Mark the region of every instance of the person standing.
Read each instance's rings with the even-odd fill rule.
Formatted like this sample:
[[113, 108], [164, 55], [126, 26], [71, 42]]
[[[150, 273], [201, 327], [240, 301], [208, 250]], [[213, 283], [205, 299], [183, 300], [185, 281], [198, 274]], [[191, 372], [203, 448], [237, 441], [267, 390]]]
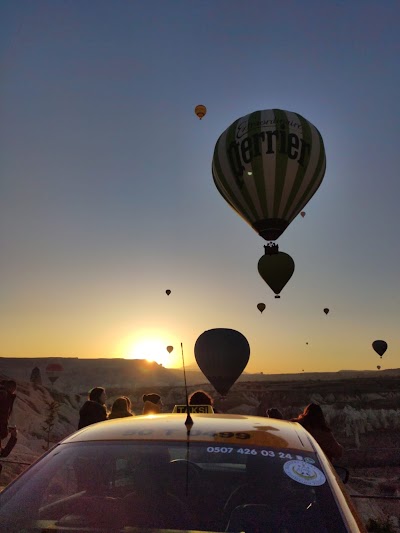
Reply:
[[130, 417], [135, 415], [131, 411], [131, 403], [128, 397], [119, 397], [114, 401], [109, 415], [108, 420], [119, 418]]
[[[2, 458], [6, 457], [10, 454], [17, 442], [17, 429], [15, 428], [10, 428], [10, 437], [5, 447], [3, 449], [0, 442], [0, 458]], [[0, 464], [0, 473], [1, 475], [2, 467], [1, 462]]]
[[15, 380], [2, 380], [0, 383], [0, 441], [8, 436], [9, 426], [14, 403], [16, 398], [16, 390], [17, 386]]
[[143, 409], [143, 415], [153, 414], [157, 414], [161, 412], [162, 408], [162, 403], [160, 395], [156, 393], [151, 393], [142, 395], [143, 404], [144, 402]]
[[107, 411], [105, 403], [107, 396], [104, 388], [100, 387], [94, 387], [89, 393], [88, 399], [81, 408], [79, 413], [80, 417], [78, 425], [78, 430], [89, 425], [106, 420], [107, 418]]
[[335, 459], [339, 459], [343, 454], [343, 448], [335, 439], [331, 430], [326, 423], [324, 415], [321, 406], [311, 402], [297, 418], [291, 419], [292, 422], [297, 422], [303, 426], [315, 439], [331, 462]]

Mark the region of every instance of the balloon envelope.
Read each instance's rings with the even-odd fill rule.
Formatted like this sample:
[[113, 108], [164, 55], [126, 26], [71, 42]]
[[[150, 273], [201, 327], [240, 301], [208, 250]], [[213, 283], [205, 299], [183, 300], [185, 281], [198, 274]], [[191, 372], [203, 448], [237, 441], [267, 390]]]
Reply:
[[318, 189], [324, 176], [326, 167], [326, 159], [323, 141], [318, 129], [299, 114], [279, 109], [257, 111], [237, 119], [221, 134], [215, 146], [212, 165], [213, 180], [219, 192], [227, 202], [260, 236], [269, 241], [276, 240], [301, 211]]
[[170, 353], [173, 351], [173, 346], [167, 346], [167, 348], [166, 348], [169, 354]]
[[206, 107], [203, 105], [197, 105], [195, 108], [195, 113], [198, 117], [200, 120], [206, 115], [207, 111]]
[[216, 328], [203, 332], [196, 341], [194, 349], [195, 356], [198, 366], [219, 394], [225, 397], [229, 390], [244, 370], [248, 362], [250, 354], [250, 347], [246, 338], [239, 332], [233, 329], [221, 328]]
[[171, 290], [167, 290], [165, 291], [167, 295], [170, 295], [171, 294]]
[[327, 315], [329, 312], [329, 308], [324, 308], [324, 313]]
[[375, 340], [372, 344], [372, 346], [376, 353], [378, 353], [381, 358], [386, 351], [388, 346], [386, 342], [383, 340]]
[[61, 364], [57, 363], [51, 363], [46, 366], [45, 370], [48, 378], [53, 385], [63, 371], [63, 367]]
[[306, 214], [303, 210], [301, 213], [302, 218], [303, 217], [304, 218]]
[[261, 314], [264, 310], [265, 310], [266, 306], [264, 303], [261, 303], [257, 304], [257, 307]]
[[381, 368], [381, 366], [378, 365], [377, 368], [379, 371]]
[[[295, 268], [294, 260], [286, 253], [277, 251], [279, 246], [275, 245], [272, 247], [265, 246], [265, 254], [260, 259], [258, 263], [258, 269], [259, 273], [264, 280], [273, 291], [275, 294], [275, 298], [279, 298], [280, 293], [292, 276]], [[272, 248], [273, 253], [270, 252]]]

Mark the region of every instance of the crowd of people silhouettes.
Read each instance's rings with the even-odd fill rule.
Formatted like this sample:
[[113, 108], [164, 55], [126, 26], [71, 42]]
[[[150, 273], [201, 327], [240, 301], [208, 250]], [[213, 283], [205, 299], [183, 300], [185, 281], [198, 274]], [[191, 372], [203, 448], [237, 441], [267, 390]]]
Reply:
[[[109, 412], [106, 405], [107, 395], [104, 387], [95, 387], [89, 391], [88, 398], [79, 411], [79, 418], [78, 429], [103, 421], [134, 416], [131, 400], [126, 396], [121, 396], [115, 399]], [[288, 419], [292, 422], [296, 422], [303, 426], [315, 439], [330, 461], [342, 458], [344, 448], [338, 443], [326, 422], [321, 406], [311, 402], [296, 418]], [[16, 396], [17, 383], [13, 380], [1, 380], [0, 385], [0, 458], [6, 457], [10, 454], [17, 442], [17, 428], [11, 423], [12, 412]], [[149, 415], [162, 413], [163, 403], [161, 397], [158, 393], [147, 393], [142, 396], [143, 405], [138, 407], [142, 415]], [[217, 413], [212, 396], [203, 390], [196, 390], [189, 396], [188, 401], [190, 406], [208, 405], [213, 407], [214, 413]], [[285, 420], [284, 416], [280, 410], [274, 407], [264, 410], [264, 416], [271, 418]], [[4, 448], [1, 442], [8, 438]], [[2, 468], [0, 463], [0, 473]]]
[[[79, 429], [91, 424], [105, 420], [134, 416], [130, 400], [127, 396], [122, 396], [116, 399], [113, 404], [109, 413], [108, 412], [105, 403], [107, 397], [104, 388], [100, 387], [96, 387], [89, 392], [89, 398], [82, 407], [80, 411]], [[296, 422], [303, 426], [316, 440], [328, 458], [332, 461], [340, 458], [343, 454], [343, 448], [336, 440], [326, 422], [321, 406], [315, 403], [311, 403], [295, 418], [288, 419], [292, 422]], [[149, 393], [142, 396], [143, 405], [142, 410], [143, 415], [157, 414], [162, 412], [163, 405], [160, 394], [155, 393]], [[203, 390], [197, 390], [189, 396], [188, 400], [189, 406], [208, 405], [213, 406], [214, 402], [212, 396]], [[278, 408], [270, 408], [265, 411], [265, 417], [283, 420], [284, 416]]]

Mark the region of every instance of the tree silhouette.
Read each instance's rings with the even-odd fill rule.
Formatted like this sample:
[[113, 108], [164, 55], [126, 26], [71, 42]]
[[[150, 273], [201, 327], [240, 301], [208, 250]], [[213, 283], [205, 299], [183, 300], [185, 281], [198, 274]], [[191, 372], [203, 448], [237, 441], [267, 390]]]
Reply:
[[46, 418], [42, 427], [42, 429], [46, 434], [45, 439], [46, 437], [46, 446], [43, 446], [43, 448], [46, 452], [49, 449], [51, 441], [51, 434], [55, 424], [56, 419], [60, 405], [57, 401], [46, 401], [47, 408], [46, 411]]

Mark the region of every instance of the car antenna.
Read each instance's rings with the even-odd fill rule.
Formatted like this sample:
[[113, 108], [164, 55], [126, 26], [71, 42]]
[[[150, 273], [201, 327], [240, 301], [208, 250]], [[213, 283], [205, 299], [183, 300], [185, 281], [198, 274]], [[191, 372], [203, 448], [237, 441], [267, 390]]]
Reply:
[[191, 416], [189, 407], [188, 394], [186, 375], [185, 365], [184, 358], [183, 345], [181, 341], [181, 348], [182, 358], [184, 377], [185, 390], [186, 404], [187, 417], [185, 423], [185, 425], [187, 429], [187, 435], [189, 436], [194, 423]]
[[188, 397], [188, 393], [186, 375], [185, 365], [184, 358], [183, 344], [181, 341], [181, 350], [183, 367], [185, 388], [186, 406], [187, 417], [186, 418], [185, 424], [187, 431], [187, 438], [186, 461], [186, 496], [188, 496], [189, 476], [189, 454], [190, 436], [190, 432], [192, 428], [194, 423], [190, 413]]

